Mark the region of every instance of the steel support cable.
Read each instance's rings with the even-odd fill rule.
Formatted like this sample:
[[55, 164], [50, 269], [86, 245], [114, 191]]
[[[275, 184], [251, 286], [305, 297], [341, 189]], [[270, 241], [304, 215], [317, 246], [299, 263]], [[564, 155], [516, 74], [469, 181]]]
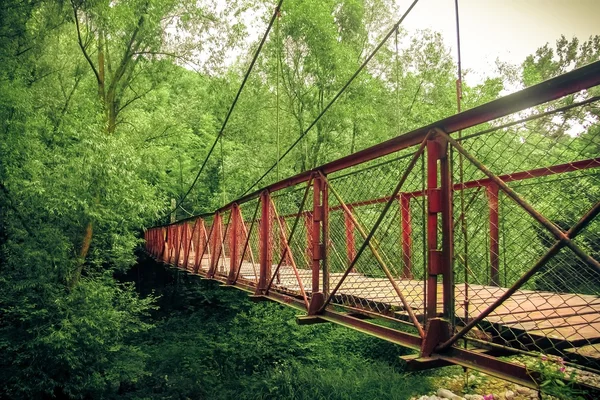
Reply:
[[276, 23], [276, 40], [277, 44], [276, 51], [276, 130], [277, 162], [276, 160], [277, 168], [277, 180], [279, 181], [280, 177], [279, 168], [280, 146], [280, 133], [279, 100], [280, 100], [279, 95], [280, 68], [281, 51], [280, 46], [280, 15], [278, 12]]
[[420, 0], [414, 0], [406, 11], [395, 25], [390, 29], [386, 35], [364, 61], [346, 83], [329, 102], [308, 127], [278, 159], [276, 163], [272, 165], [269, 169], [240, 196], [241, 198], [247, 194], [263, 180], [269, 173], [275, 169], [280, 161], [288, 155], [291, 151], [310, 131], [319, 121], [329, 109], [346, 90], [365, 67], [398, 28], [414, 7], [418, 2]]
[[[463, 248], [464, 282], [463, 293], [464, 299], [463, 304], [465, 321], [468, 321], [470, 300], [469, 295], [469, 264], [467, 218], [465, 204], [465, 190], [460, 191], [461, 227], [461, 231], [463, 238]], [[461, 113], [462, 103], [461, 105], [462, 95], [462, 71], [461, 44], [459, 16], [459, 7], [458, 0], [455, 0], [455, 10], [457, 50], [457, 76], [456, 87], [457, 113]], [[464, 182], [464, 160], [463, 155], [459, 153], [459, 180], [462, 186]], [[456, 326], [455, 314], [453, 314], [452, 325]], [[462, 138], [462, 130], [458, 130], [458, 139]], [[452, 288], [453, 297], [455, 293], [455, 286], [453, 283]], [[452, 271], [454, 271], [454, 260], [452, 260]], [[453, 154], [453, 148], [451, 147], [450, 154]], [[465, 340], [464, 347], [467, 348], [467, 343]], [[454, 303], [451, 308], [454, 309]]]
[[262, 49], [270, 31], [280, 11], [283, 0], [279, 0], [278, 4], [275, 9], [264, 34], [255, 53], [241, 84], [235, 97], [227, 113], [221, 128], [201, 166], [201, 167], [192, 183], [187, 191], [181, 199], [175, 209], [182, 203], [194, 188], [210, 157], [220, 139], [223, 134], [227, 124], [246, 83], [253, 68]]

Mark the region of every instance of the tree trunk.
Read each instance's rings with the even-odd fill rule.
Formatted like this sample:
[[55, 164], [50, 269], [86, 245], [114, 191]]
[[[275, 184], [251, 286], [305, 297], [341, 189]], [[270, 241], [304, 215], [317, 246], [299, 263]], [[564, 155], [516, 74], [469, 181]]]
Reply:
[[77, 263], [75, 271], [70, 283], [70, 288], [75, 287], [80, 279], [84, 264], [91, 244], [93, 233], [93, 225], [91, 221], [87, 225], [85, 231], [80, 252], [80, 253], [77, 259]]

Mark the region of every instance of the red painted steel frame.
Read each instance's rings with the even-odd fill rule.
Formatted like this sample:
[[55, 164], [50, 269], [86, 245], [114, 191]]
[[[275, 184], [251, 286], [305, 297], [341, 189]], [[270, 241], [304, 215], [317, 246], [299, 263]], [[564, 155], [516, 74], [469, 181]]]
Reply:
[[239, 260], [238, 259], [238, 254], [239, 250], [238, 248], [240, 236], [240, 232], [241, 217], [239, 207], [237, 204], [234, 204], [231, 211], [231, 220], [232, 228], [230, 232], [230, 268], [228, 278], [228, 283], [232, 282], [235, 278], [236, 270]]
[[[312, 274], [312, 295], [309, 310], [309, 314], [314, 314], [322, 307], [325, 297], [329, 290], [329, 275], [327, 270], [328, 216], [329, 212], [328, 199], [328, 191], [327, 186], [320, 174], [315, 174], [313, 178], [313, 204], [311, 234], [312, 244], [312, 262], [311, 266]], [[322, 288], [321, 285], [321, 277], [322, 279]]]
[[260, 272], [259, 281], [256, 292], [258, 294], [262, 294], [266, 291], [269, 280], [271, 276], [272, 257], [271, 238], [271, 225], [272, 221], [271, 214], [271, 204], [270, 193], [265, 190], [261, 195], [260, 201], [261, 205], [260, 234], [259, 232], [260, 242], [259, 256], [260, 258]]
[[427, 201], [428, 205], [427, 214], [427, 231], [428, 267], [427, 288], [426, 311], [425, 313], [427, 320], [437, 317], [437, 289], [438, 275], [442, 275], [441, 264], [441, 253], [438, 249], [438, 213], [441, 212], [441, 202], [440, 191], [438, 187], [438, 162], [441, 156], [441, 150], [438, 142], [434, 140], [428, 140], [427, 145]]
[[[288, 296], [266, 287], [271, 277], [272, 255], [271, 233], [273, 220], [270, 193], [313, 179], [313, 207], [311, 212], [298, 211], [304, 216], [312, 271], [312, 292], [308, 312], [313, 318], [338, 323], [399, 344], [421, 350], [422, 354], [479, 370], [532, 387], [536, 387], [535, 377], [524, 368], [488, 356], [479, 352], [458, 349], [452, 345], [479, 320], [509, 297], [525, 280], [525, 276], [488, 309], [473, 320], [457, 334], [449, 337], [449, 323], [454, 313], [453, 250], [453, 224], [452, 199], [453, 191], [485, 186], [488, 200], [491, 274], [491, 284], [499, 285], [498, 232], [499, 209], [498, 204], [499, 184], [505, 193], [509, 189], [505, 183], [600, 166], [599, 158], [514, 173], [497, 177], [487, 174], [488, 178], [460, 184], [451, 182], [448, 140], [457, 149], [461, 150], [458, 144], [446, 135], [600, 84], [600, 61], [519, 92], [455, 115], [311, 170], [275, 183], [223, 207], [216, 212], [208, 235], [201, 215], [166, 226], [156, 227], [145, 234], [148, 252], [161, 261], [188, 269], [189, 253], [194, 246], [193, 239], [196, 232], [194, 272], [202, 276], [217, 280], [299, 309], [307, 309], [301, 296]], [[394, 192], [399, 202], [401, 222], [402, 277], [412, 278], [410, 200], [415, 197], [427, 195], [427, 275], [425, 315], [428, 321], [427, 332], [423, 338], [366, 322], [332, 310], [324, 301], [328, 292], [327, 248], [329, 244], [328, 231], [328, 215], [331, 210], [328, 200], [328, 186], [325, 182], [325, 175], [378, 158], [423, 142], [433, 129], [439, 133], [435, 139], [427, 141], [427, 190], [408, 193]], [[261, 214], [259, 227], [260, 275], [257, 283], [230, 279], [241, 259], [238, 259], [241, 217], [238, 204], [260, 197]], [[215, 275], [224, 242], [221, 213], [229, 210], [231, 230], [229, 240], [230, 269], [228, 277]], [[345, 215], [346, 251], [349, 259], [355, 259], [354, 228], [350, 226]], [[350, 207], [390, 201], [388, 197], [347, 204]], [[202, 259], [206, 250], [211, 252], [209, 271], [201, 270]], [[442, 314], [438, 309], [438, 274], [442, 279]], [[570, 230], [556, 246], [570, 244]], [[197, 219], [192, 233], [186, 220]], [[179, 256], [183, 248], [184, 260]]]
[[498, 201], [499, 189], [497, 185], [493, 183], [487, 184], [487, 193], [489, 205], [489, 224], [490, 246], [490, 285], [496, 286], [500, 286], [499, 271], [499, 206]]

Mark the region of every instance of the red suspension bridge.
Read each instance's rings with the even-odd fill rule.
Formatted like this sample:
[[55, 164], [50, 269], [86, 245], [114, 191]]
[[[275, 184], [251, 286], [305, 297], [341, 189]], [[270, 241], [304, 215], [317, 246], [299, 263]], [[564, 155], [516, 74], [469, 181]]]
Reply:
[[[563, 357], [570, 366], [595, 371], [600, 370], [600, 222], [600, 135], [589, 133], [573, 135], [517, 129], [525, 124], [561, 116], [566, 119], [571, 111], [588, 112], [598, 99], [588, 89], [600, 84], [600, 61], [532, 87], [447, 118], [311, 170], [264, 187], [211, 213], [146, 230], [146, 250], [156, 259], [191, 273], [251, 292], [254, 298], [273, 300], [304, 311], [299, 323], [334, 322], [419, 351], [408, 363], [418, 369], [454, 364], [469, 367], [531, 387], [537, 387], [538, 373], [501, 356], [550, 354]], [[565, 96], [585, 100], [564, 102]]]

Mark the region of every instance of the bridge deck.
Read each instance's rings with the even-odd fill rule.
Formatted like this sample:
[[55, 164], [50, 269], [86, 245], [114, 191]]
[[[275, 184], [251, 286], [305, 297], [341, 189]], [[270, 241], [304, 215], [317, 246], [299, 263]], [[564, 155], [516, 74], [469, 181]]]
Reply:
[[[485, 320], [489, 325], [487, 332], [489, 340], [497, 340], [503, 332], [510, 330], [513, 340], [517, 331], [519, 340], [525, 342], [535, 342], [541, 340], [549, 340], [555, 345], [574, 354], [584, 351], [586, 357], [600, 360], [600, 346], [590, 346], [589, 343], [600, 343], [600, 300], [599, 296], [527, 290], [519, 290], [489, 315]], [[393, 314], [397, 317], [407, 319], [407, 314], [389, 279], [369, 277], [359, 273], [349, 273], [336, 294], [335, 303], [352, 303], [353, 306], [374, 309], [387, 314]], [[465, 295], [468, 289], [468, 316], [474, 319], [508, 289], [501, 287], [462, 283], [455, 286], [455, 312], [458, 320], [464, 323], [465, 311]], [[424, 313], [424, 281], [400, 279], [395, 281], [408, 303], [421, 321]], [[300, 286], [291, 266], [281, 265], [278, 278], [274, 282], [274, 289], [294, 294], [300, 294]], [[253, 266], [251, 262], [242, 262], [240, 278], [254, 283], [257, 279], [258, 265]], [[298, 274], [308, 296], [311, 292], [312, 272], [307, 269], [298, 269]], [[216, 273], [220, 275], [228, 275], [229, 258], [222, 258]], [[343, 273], [330, 273], [330, 287], [335, 287]], [[443, 290], [441, 282], [438, 286], [438, 313], [442, 312], [441, 294]], [[208, 271], [209, 265], [206, 256], [201, 265], [202, 271]], [[189, 265], [193, 265], [193, 255], [190, 255]], [[273, 264], [272, 271], [277, 267]]]

